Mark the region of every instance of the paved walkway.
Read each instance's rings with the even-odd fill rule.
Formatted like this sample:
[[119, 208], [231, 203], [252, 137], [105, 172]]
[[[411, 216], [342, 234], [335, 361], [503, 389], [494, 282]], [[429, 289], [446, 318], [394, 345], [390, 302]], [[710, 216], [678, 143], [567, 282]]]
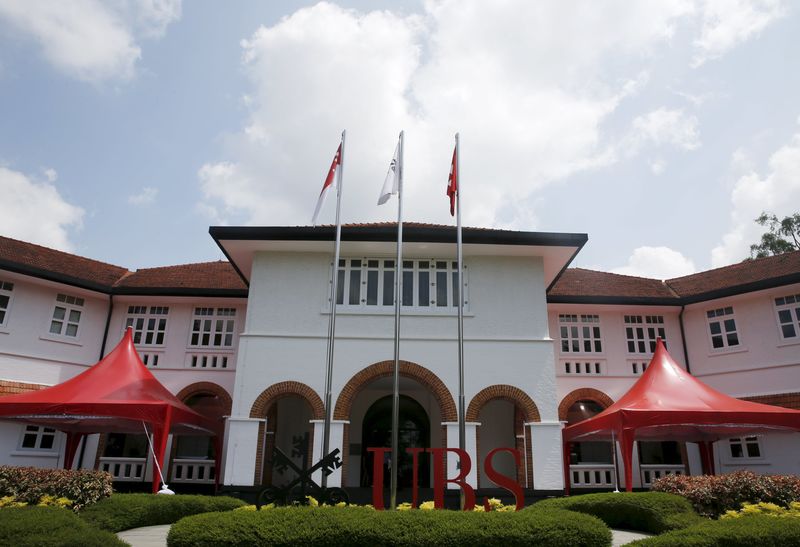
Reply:
[[[116, 534], [119, 538], [128, 543], [133, 547], [166, 547], [167, 544], [166, 539], [171, 525], [159, 525], [132, 529]], [[613, 547], [619, 547], [635, 540], [649, 537], [649, 535], [635, 532], [620, 530], [612, 530], [612, 543]]]

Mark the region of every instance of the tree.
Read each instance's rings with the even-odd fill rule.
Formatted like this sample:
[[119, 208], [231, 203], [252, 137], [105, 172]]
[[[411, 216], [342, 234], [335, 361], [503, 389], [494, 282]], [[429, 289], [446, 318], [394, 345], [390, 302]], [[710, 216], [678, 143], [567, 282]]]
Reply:
[[760, 243], [750, 245], [751, 258], [760, 258], [800, 250], [800, 213], [796, 213], [779, 220], [776, 215], [763, 212], [754, 222], [768, 228], [767, 232], [762, 234]]

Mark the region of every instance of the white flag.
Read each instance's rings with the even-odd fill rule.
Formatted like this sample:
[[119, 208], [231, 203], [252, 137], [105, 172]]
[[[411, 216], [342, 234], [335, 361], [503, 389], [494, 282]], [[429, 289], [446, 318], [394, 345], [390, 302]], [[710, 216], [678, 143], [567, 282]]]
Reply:
[[396, 148], [377, 203], [380, 205], [384, 204], [390, 197], [390, 196], [398, 193], [400, 177], [399, 155], [400, 145], [399, 140]]

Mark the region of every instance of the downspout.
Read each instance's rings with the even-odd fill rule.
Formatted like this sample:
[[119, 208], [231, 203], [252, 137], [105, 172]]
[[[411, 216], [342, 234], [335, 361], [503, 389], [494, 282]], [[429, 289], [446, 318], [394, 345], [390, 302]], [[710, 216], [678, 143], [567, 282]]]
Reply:
[[681, 310], [679, 314], [679, 323], [682, 343], [682, 347], [684, 355], [686, 367], [686, 371], [691, 374], [690, 362], [687, 349], [684, 325], [683, 316], [685, 309], [685, 305], [681, 305]]
[[102, 341], [101, 346], [99, 358], [101, 360], [104, 356], [105, 350], [108, 336], [110, 324], [114, 306], [113, 298], [113, 294], [109, 294], [109, 307]]

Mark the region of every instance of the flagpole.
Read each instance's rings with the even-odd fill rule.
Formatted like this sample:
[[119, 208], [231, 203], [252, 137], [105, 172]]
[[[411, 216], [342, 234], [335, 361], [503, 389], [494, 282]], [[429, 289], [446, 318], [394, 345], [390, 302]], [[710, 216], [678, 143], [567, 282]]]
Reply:
[[403, 191], [402, 193], [403, 171], [404, 131], [401, 131], [399, 136], [398, 179], [398, 214], [397, 257], [395, 267], [395, 312], [394, 353], [393, 388], [391, 459], [390, 508], [394, 510], [397, 505], [397, 473], [399, 457], [398, 445], [399, 433], [399, 348], [400, 326], [400, 316], [402, 293], [402, 203]]
[[[338, 275], [341, 235], [340, 209], [341, 201], [346, 130], [342, 130], [339, 163], [337, 171], [337, 200], [335, 221], [336, 229], [330, 300], [330, 310], [326, 361], [325, 398], [324, 406], [325, 412], [322, 454], [323, 459], [328, 453], [330, 445], [331, 409], [331, 398], [333, 369], [336, 311], [336, 303], [338, 291]], [[322, 469], [321, 485], [324, 490], [327, 486], [327, 477], [326, 470]]]
[[[465, 412], [464, 377], [463, 322], [464, 289], [463, 278], [463, 258], [461, 212], [460, 201], [462, 184], [460, 166], [459, 134], [457, 132], [455, 136], [456, 156], [456, 166], [455, 173], [457, 186], [456, 191], [457, 233], [457, 245], [458, 291], [458, 357], [459, 379], [458, 409], [459, 415], [459, 448], [464, 452], [466, 443]], [[461, 488], [461, 507], [464, 507], [464, 490]]]

